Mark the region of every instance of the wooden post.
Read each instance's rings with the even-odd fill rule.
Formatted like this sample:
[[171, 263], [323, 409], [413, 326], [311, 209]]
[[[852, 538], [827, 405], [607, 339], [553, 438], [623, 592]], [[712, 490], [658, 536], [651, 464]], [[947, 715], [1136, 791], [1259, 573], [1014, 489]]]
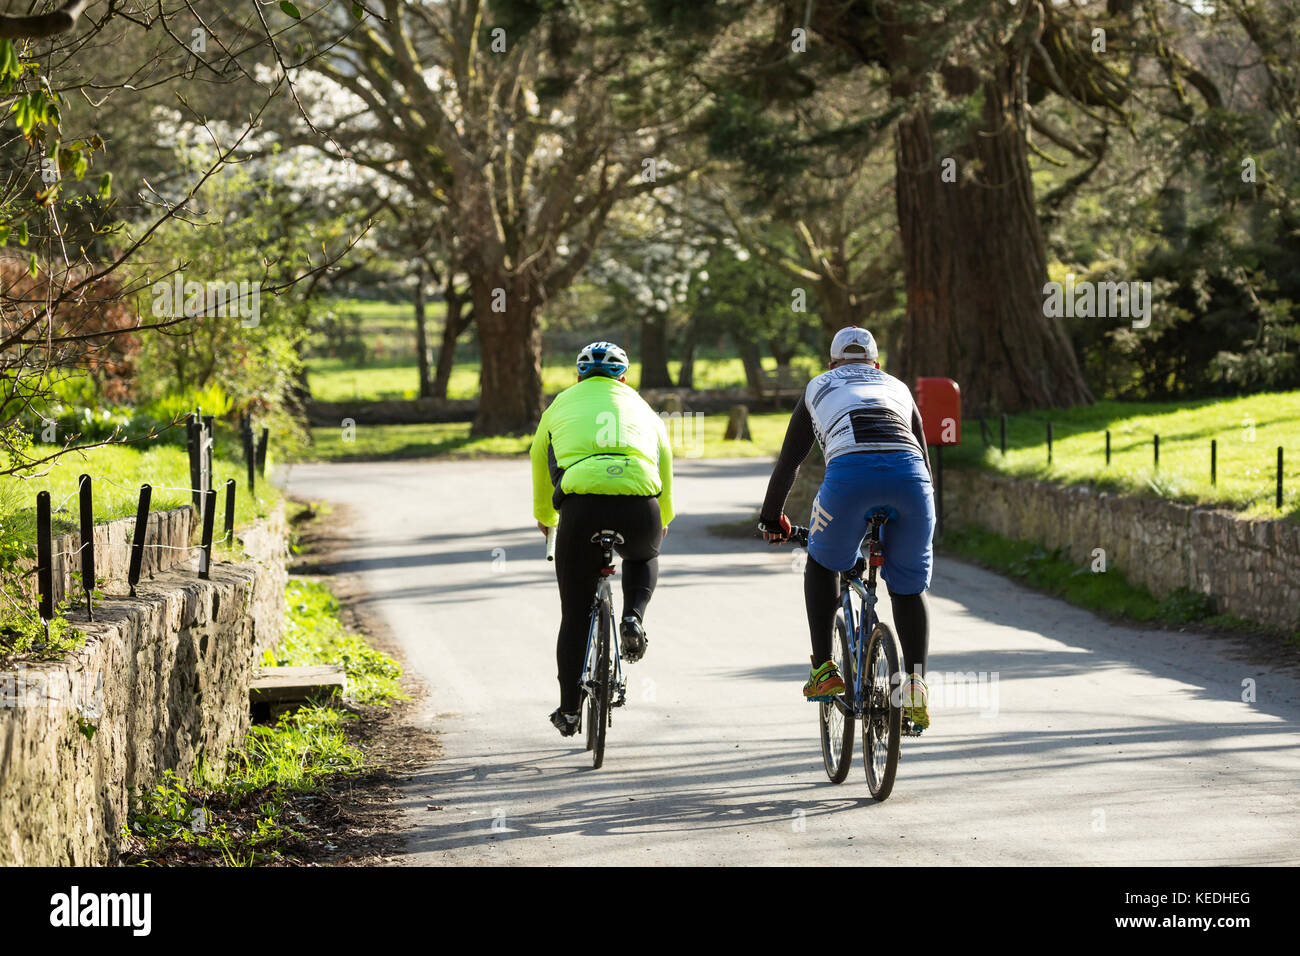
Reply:
[[1001, 455], [1005, 458], [1006, 450], [1006, 433], [1007, 417], [1004, 412], [1000, 417], [1000, 441]]
[[1053, 457], [1053, 427], [1051, 422], [1049, 421], [1046, 426], [1047, 440], [1047, 458], [1049, 465], [1052, 463]]
[[1210, 479], [1212, 487], [1217, 484], [1217, 440], [1212, 439], [1211, 443], [1210, 460]]

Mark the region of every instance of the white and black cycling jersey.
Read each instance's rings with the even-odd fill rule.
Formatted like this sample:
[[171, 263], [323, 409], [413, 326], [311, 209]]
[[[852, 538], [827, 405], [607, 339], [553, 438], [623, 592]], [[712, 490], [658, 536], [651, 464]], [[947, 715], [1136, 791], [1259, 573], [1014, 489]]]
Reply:
[[905, 383], [871, 365], [851, 362], [816, 376], [808, 385], [803, 398], [827, 463], [841, 454], [857, 452], [910, 451], [925, 452], [914, 430], [915, 403]]
[[799, 468], [816, 441], [821, 443], [827, 463], [839, 455], [863, 452], [913, 452], [921, 455], [929, 472], [929, 461], [920, 414], [905, 383], [868, 364], [848, 363], [813, 378], [796, 405], [764, 499], [761, 515], [763, 522], [774, 525], [780, 515]]

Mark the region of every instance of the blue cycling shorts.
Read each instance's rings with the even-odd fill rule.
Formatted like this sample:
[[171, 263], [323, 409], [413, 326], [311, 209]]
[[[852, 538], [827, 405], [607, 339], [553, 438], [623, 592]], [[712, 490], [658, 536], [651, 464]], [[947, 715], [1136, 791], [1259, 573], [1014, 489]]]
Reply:
[[932, 543], [936, 520], [933, 489], [923, 456], [915, 452], [845, 453], [832, 459], [810, 513], [808, 554], [818, 563], [836, 572], [848, 570], [855, 564], [873, 511], [886, 510], [890, 517], [880, 532], [885, 559], [882, 574], [891, 594], [916, 594], [930, 588], [933, 552]]

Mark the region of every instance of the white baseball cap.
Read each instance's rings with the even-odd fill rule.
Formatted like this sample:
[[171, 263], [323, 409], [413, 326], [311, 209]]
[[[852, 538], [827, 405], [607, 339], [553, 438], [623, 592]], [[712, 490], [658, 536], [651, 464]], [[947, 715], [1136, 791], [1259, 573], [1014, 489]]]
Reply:
[[879, 357], [876, 343], [870, 332], [858, 327], [846, 327], [835, 334], [829, 353], [832, 361], [842, 361], [848, 359], [864, 359], [868, 361], [876, 361]]

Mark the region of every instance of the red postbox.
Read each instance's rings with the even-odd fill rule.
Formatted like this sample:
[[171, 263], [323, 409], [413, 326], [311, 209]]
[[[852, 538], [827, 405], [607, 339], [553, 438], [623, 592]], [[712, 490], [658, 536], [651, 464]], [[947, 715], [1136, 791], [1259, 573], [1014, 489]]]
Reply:
[[916, 400], [922, 419], [926, 443], [939, 446], [960, 444], [961, 435], [961, 402], [959, 385], [952, 379], [934, 377], [923, 377], [916, 380]]
[[961, 406], [959, 385], [949, 378], [923, 377], [916, 380], [916, 402], [922, 418], [924, 436], [927, 444], [937, 446], [933, 461], [936, 513], [936, 536], [941, 535], [943, 527], [943, 446], [959, 444], [961, 435]]

